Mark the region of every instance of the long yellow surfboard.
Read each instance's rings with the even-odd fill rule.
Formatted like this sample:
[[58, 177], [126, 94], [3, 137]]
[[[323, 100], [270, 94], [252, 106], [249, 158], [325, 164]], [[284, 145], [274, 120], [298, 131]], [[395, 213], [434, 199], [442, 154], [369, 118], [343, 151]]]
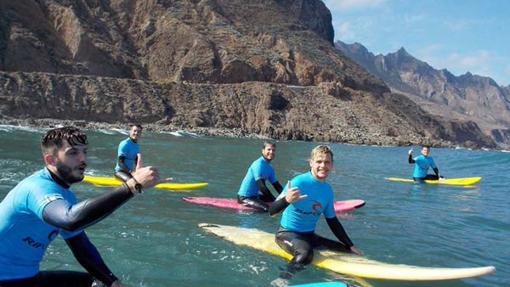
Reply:
[[[468, 268], [448, 268], [424, 267], [396, 264], [390, 264], [368, 259], [354, 254], [323, 250], [317, 250], [314, 255], [313, 265], [342, 274], [356, 276], [364, 278], [394, 280], [419, 281], [433, 281], [459, 279], [482, 276], [491, 273], [495, 271], [495, 267], [491, 266]], [[274, 234], [255, 229], [204, 223], [200, 223], [199, 227], [208, 232], [238, 245], [246, 246], [275, 255], [291, 260], [291, 255], [282, 250], [275, 242], [275, 238]]]
[[[163, 183], [155, 186], [155, 188], [162, 189], [177, 191], [186, 191], [203, 188], [208, 186], [208, 183]], [[98, 177], [86, 175], [83, 180], [85, 182], [90, 183], [96, 186], [101, 187], [116, 187], [122, 185], [121, 181], [113, 177]]]
[[[467, 186], [473, 185], [478, 183], [481, 181], [482, 177], [470, 177], [468, 178], [452, 178], [448, 179], [430, 180], [425, 180], [424, 182], [428, 184], [446, 185]], [[395, 182], [414, 183], [416, 182], [412, 179], [400, 178], [393, 177], [389, 177], [384, 179]]]

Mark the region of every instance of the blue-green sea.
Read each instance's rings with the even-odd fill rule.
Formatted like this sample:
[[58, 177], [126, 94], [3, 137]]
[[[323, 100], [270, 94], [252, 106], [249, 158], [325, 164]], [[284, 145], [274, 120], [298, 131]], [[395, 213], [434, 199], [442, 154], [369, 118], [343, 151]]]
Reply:
[[[473, 188], [423, 185], [387, 182], [384, 177], [410, 177], [413, 167], [407, 163], [407, 147], [384, 147], [331, 144], [335, 154], [335, 170], [331, 175], [329, 181], [335, 191], [336, 200], [363, 199], [366, 205], [352, 213], [341, 216], [340, 220], [355, 244], [369, 258], [390, 263], [440, 267], [472, 267], [492, 265], [497, 268], [496, 273], [476, 279], [435, 282], [406, 282], [371, 280], [365, 282], [311, 266], [299, 273], [291, 280], [291, 284], [339, 280], [347, 282], [352, 286], [400, 287], [405, 286], [510, 286], [510, 152], [433, 148], [431, 153], [445, 178], [483, 176], [482, 182]], [[234, 197], [249, 164], [260, 155], [262, 140], [206, 137], [183, 133], [158, 133], [144, 132], [140, 141], [144, 164], [158, 166], [163, 176], [173, 177], [176, 182], [209, 182], [208, 188], [182, 193], [151, 189], [131, 200], [106, 219], [87, 229], [87, 233], [115, 274], [130, 286], [155, 286], [217, 287], [268, 286], [286, 262], [278, 257], [236, 245], [204, 233], [197, 227], [197, 223], [206, 222], [257, 228], [271, 232], [276, 231], [278, 220], [267, 215], [247, 212], [243, 213], [211, 207], [187, 204], [180, 199], [184, 196]], [[0, 200], [21, 180], [43, 166], [38, 142], [45, 130], [0, 125]], [[114, 167], [117, 145], [127, 135], [118, 130], [89, 130], [88, 174], [111, 176]], [[317, 143], [290, 141], [277, 143], [277, 154], [273, 164], [279, 181], [283, 183], [297, 174], [307, 171], [307, 159], [310, 151]], [[50, 246], [40, 269], [81, 269], [64, 242], [59, 238]], [[80, 199], [96, 196], [107, 190], [80, 183], [71, 187]], [[317, 233], [332, 237], [325, 221], [321, 220]], [[415, 154], [419, 154], [420, 147], [414, 147]]]

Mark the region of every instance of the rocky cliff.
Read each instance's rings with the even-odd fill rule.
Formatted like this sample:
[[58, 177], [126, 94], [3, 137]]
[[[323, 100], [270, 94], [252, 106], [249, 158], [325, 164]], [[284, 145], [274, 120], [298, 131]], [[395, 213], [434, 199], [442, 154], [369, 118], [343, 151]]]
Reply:
[[[333, 32], [330, 13], [321, 1], [273, 1], [213, 0], [191, 1], [140, 1], [128, 0], [106, 1], [35, 1], [24, 0], [20, 1], [2, 1], [0, 35], [3, 44], [0, 50], [0, 69], [7, 71], [42, 72], [165, 81], [180, 81], [220, 83], [236, 83], [248, 81], [263, 81], [302, 85], [311, 85], [340, 78], [355, 81], [366, 77], [350, 64], [346, 65], [341, 57], [331, 57], [333, 41]], [[347, 66], [340, 70], [335, 66]]]
[[0, 5], [0, 71], [0, 112], [3, 119], [36, 118], [50, 118], [111, 122], [138, 121], [157, 124], [163, 128], [191, 128], [230, 129], [277, 138], [333, 141], [376, 144], [404, 144], [429, 142], [438, 145], [460, 144], [476, 147], [494, 147], [494, 141], [483, 135], [473, 122], [451, 121], [433, 117], [403, 96], [391, 93], [385, 84], [336, 50], [334, 46], [330, 12], [320, 0], [189, 0], [185, 1], [155, 0], [144, 1], [128, 0], [67, 0], [13, 1], [1, 0]]
[[347, 44], [338, 41], [335, 46], [346, 55], [364, 67], [371, 73], [385, 81], [392, 90], [406, 95], [430, 113], [452, 120], [470, 120], [476, 123], [486, 135], [490, 136], [501, 145], [510, 146], [510, 94], [507, 87], [501, 87], [491, 78], [474, 75], [469, 72], [460, 76], [455, 76], [447, 70], [437, 70], [426, 63], [415, 58], [402, 48], [396, 52], [385, 55], [374, 55], [359, 43]]

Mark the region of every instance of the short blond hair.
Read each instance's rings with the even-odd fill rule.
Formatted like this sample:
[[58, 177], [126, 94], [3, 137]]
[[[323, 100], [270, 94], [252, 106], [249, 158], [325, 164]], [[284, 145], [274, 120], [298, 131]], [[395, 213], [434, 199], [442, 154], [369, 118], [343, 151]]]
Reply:
[[319, 145], [312, 149], [312, 150], [310, 154], [310, 160], [313, 160], [317, 155], [322, 154], [329, 154], [331, 158], [332, 162], [334, 157], [334, 156], [331, 148], [327, 145]]

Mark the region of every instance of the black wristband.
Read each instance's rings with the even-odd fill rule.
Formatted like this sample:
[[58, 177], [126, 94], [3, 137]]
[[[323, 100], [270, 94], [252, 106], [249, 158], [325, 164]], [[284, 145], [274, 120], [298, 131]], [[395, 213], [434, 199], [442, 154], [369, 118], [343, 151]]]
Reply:
[[135, 189], [138, 193], [142, 193], [143, 191], [143, 187], [133, 176], [132, 178], [135, 182]]

